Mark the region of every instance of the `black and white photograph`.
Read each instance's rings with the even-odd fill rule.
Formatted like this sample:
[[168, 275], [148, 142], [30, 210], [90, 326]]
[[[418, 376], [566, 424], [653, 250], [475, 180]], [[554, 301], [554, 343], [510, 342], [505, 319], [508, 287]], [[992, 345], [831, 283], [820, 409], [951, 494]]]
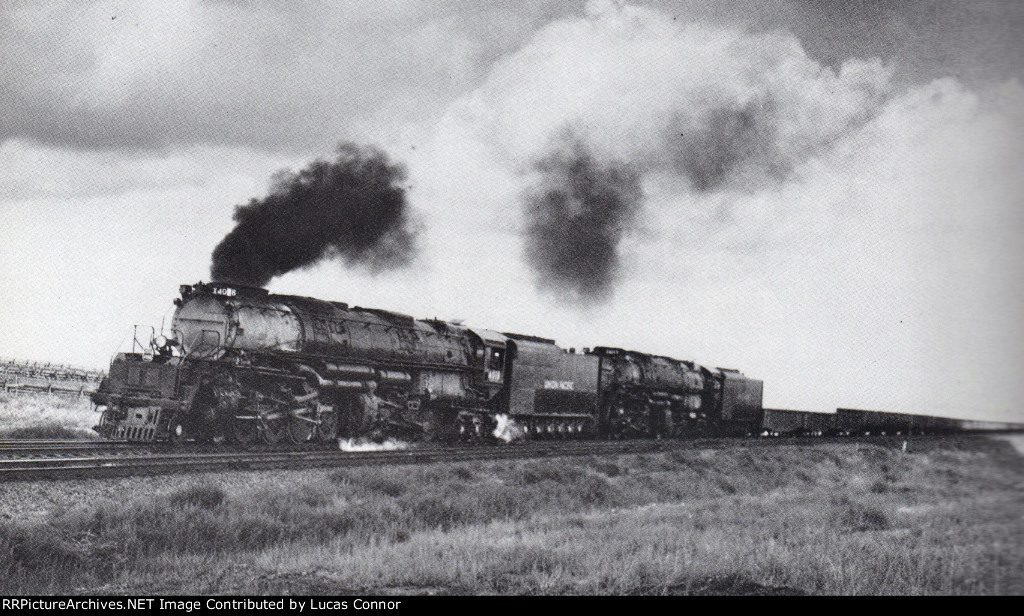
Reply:
[[465, 597], [617, 597], [619, 601], [728, 596], [993, 596], [1024, 595], [1024, 2], [1011, 0], [0, 0], [0, 610], [396, 612], [457, 606]]

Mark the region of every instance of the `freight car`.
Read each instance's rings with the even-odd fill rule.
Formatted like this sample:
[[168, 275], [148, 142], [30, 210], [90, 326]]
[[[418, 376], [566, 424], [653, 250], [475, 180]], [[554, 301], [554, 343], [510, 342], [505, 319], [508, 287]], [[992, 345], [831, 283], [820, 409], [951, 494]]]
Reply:
[[762, 408], [763, 383], [732, 369], [704, 367], [697, 363], [617, 348], [563, 349], [547, 338], [468, 327], [456, 322], [417, 319], [404, 314], [305, 297], [270, 294], [267, 290], [222, 283], [182, 285], [168, 337], [153, 336], [142, 348], [116, 355], [92, 399], [102, 413], [97, 431], [106, 438], [140, 441], [226, 441], [238, 445], [331, 442], [338, 438], [437, 440], [510, 438], [592, 438], [680, 437], [692, 435], [918, 433], [962, 430], [966, 425], [951, 419], [840, 409], [835, 415]]
[[761, 425], [762, 433], [767, 436], [797, 435], [804, 436], [819, 436], [834, 433], [835, 413], [826, 413], [767, 408], [763, 409]]
[[1014, 424], [991, 422], [976, 422], [942, 417], [840, 408], [836, 412], [836, 433], [847, 435], [885, 435], [944, 434], [969, 431], [998, 431], [1015, 429]]
[[1024, 429], [1024, 425], [1015, 423], [965, 420], [916, 414], [895, 413], [882, 411], [840, 408], [834, 413], [827, 413], [765, 408], [762, 415], [761, 434], [767, 436], [813, 436], [830, 435], [834, 436], [951, 434], [961, 432], [998, 432], [1019, 431]]

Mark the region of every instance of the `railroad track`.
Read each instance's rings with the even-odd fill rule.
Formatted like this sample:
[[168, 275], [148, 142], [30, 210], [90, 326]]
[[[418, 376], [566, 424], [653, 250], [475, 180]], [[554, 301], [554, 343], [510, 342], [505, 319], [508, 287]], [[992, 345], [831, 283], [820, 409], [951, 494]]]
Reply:
[[13, 439], [11, 440], [0, 440], [0, 458], [7, 458], [19, 456], [45, 456], [49, 455], [60, 456], [72, 455], [84, 451], [139, 450], [139, 444], [125, 441], [75, 440], [55, 440], [41, 439], [37, 440], [21, 439]]
[[654, 452], [668, 449], [662, 441], [639, 441], [629, 443], [585, 442], [577, 443], [551, 442], [506, 446], [421, 447], [401, 450], [349, 452], [333, 450], [307, 451], [148, 454], [143, 456], [107, 456], [34, 458], [28, 459], [0, 459], [0, 481], [113, 477], [233, 470], [255, 470], [321, 468], [374, 465], [419, 464], [524, 458]]
[[548, 441], [488, 446], [423, 446], [400, 450], [349, 452], [334, 450], [239, 452], [185, 452], [165, 453], [150, 449], [143, 455], [99, 455], [91, 456], [0, 459], [0, 481], [125, 477], [196, 472], [348, 467], [374, 465], [418, 464], [595, 455], [604, 456], [638, 453], [654, 453], [682, 449], [719, 449], [737, 447], [757, 448], [784, 445], [810, 446], [831, 443], [868, 443], [899, 447], [903, 443], [943, 437], [874, 436], [864, 437], [716, 438], [687, 440], [587, 441], [576, 442]]

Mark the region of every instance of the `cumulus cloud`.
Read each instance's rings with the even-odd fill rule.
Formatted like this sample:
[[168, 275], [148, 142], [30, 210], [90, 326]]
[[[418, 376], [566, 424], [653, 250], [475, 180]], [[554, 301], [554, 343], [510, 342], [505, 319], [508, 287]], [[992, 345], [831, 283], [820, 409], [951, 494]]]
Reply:
[[798, 35], [814, 58], [831, 65], [837, 65], [852, 56], [879, 56], [892, 62], [901, 81], [912, 84], [926, 83], [937, 78], [954, 77], [971, 87], [980, 87], [1009, 78], [1024, 79], [1024, 42], [1019, 34], [1024, 23], [1024, 4], [1013, 0], [877, 0], [857, 2], [837, 2], [826, 0], [783, 0], [758, 15], [760, 23], [788, 29]]
[[683, 314], [691, 327], [708, 327], [715, 333], [693, 338], [706, 349], [702, 356], [732, 355], [729, 364], [762, 366], [769, 401], [823, 410], [842, 405], [959, 415], [1010, 414], [1023, 390], [1013, 373], [1020, 370], [1024, 334], [1016, 316], [1024, 307], [1020, 268], [1024, 253], [1020, 243], [1024, 165], [1019, 86], [1011, 83], [997, 100], [985, 101], [951, 80], [941, 80], [894, 96], [872, 120], [824, 154], [797, 167], [787, 182], [753, 192], [724, 192], [707, 196], [706, 207], [695, 210], [691, 196], [671, 189], [652, 190], [648, 240], [633, 244], [633, 283], [622, 288], [623, 302], [646, 296], [652, 313]]
[[[1021, 152], [1020, 85], [1010, 82], [997, 93], [978, 94], [951, 78], [909, 88], [893, 85], [889, 68], [879, 61], [850, 59], [835, 71], [810, 59], [792, 37], [677, 22], [664, 13], [595, 3], [586, 18], [557, 21], [539, 32], [522, 49], [497, 64], [480, 88], [453, 105], [439, 131], [438, 142], [459, 141], [464, 158], [445, 150], [444, 161], [468, 165], [503, 190], [491, 196], [492, 218], [474, 214], [471, 221], [513, 219], [520, 241], [500, 243], [501, 250], [525, 255], [529, 270], [507, 264], [458, 268], [460, 283], [485, 289], [496, 305], [516, 305], [525, 330], [571, 332], [578, 344], [611, 343], [738, 366], [765, 378], [769, 404], [825, 410], [843, 405], [953, 414], [1008, 414], [1022, 390], [1013, 377], [1024, 335], [1012, 314], [1024, 306], [1016, 263], [1023, 254], [1011, 238], [1019, 231], [1024, 157]], [[591, 250], [538, 251], [536, 244], [537, 221], [567, 234], [586, 211], [586, 193], [565, 164], [581, 151], [589, 169], [629, 168], [637, 175], [642, 205], [630, 216], [610, 220], [616, 230]], [[579, 258], [614, 264], [618, 291], [598, 307], [583, 301], [585, 312], [574, 311], [580, 287], [550, 285], [551, 271], [580, 270]], [[536, 212], [537, 186], [581, 205]], [[459, 190], [485, 194], [469, 172], [459, 175]], [[434, 243], [435, 263], [453, 262], [450, 250]], [[442, 201], [449, 210], [464, 202], [450, 190]], [[540, 296], [530, 294], [522, 279], [540, 281]], [[497, 288], [487, 280], [502, 280], [508, 289]]]
[[[155, 0], [11, 0], [0, 5], [0, 55], [5, 69], [0, 76], [0, 140], [25, 139], [51, 146], [91, 150], [160, 150], [192, 145], [235, 146], [304, 155], [329, 149], [340, 137], [377, 142], [383, 132], [393, 138], [417, 122], [432, 122], [453, 98], [474, 87], [495, 60], [512, 52], [542, 24], [579, 12], [580, 0], [522, 0], [512, 5], [501, 0], [391, 1], [384, 10], [378, 2], [313, 3], [272, 1]], [[814, 60], [837, 68], [853, 55], [889, 60], [902, 76], [918, 81], [952, 75], [972, 83], [1023, 75], [1024, 47], [1018, 34], [1024, 19], [1024, 5], [1008, 0], [889, 2], [820, 2], [816, 0], [730, 0], [711, 3], [694, 0], [636, 0], [680, 22], [696, 19], [758, 31], [794, 32]]]
[[[697, 203], [703, 194], [721, 190], [751, 191], [786, 179], [796, 166], [821, 153], [872, 117], [887, 93], [889, 73], [881, 63], [850, 60], [837, 73], [810, 60], [793, 37], [774, 34], [750, 34], [737, 30], [678, 22], [659, 12], [607, 3], [591, 3], [588, 18], [559, 21], [541, 30], [526, 46], [499, 64], [481, 87], [456, 105], [454, 113], [511, 164], [521, 166], [525, 175], [539, 175], [544, 195], [573, 195], [584, 211], [614, 213], [601, 219], [612, 233], [604, 232], [591, 221], [582, 223], [594, 233], [591, 251], [569, 249], [570, 242], [556, 241], [565, 250], [537, 250], [538, 245], [550, 244], [550, 228], [571, 229], [588, 218], [569, 208], [539, 208], [535, 189], [527, 199], [527, 252], [543, 288], [567, 279], [573, 292], [562, 297], [589, 300], [609, 297], [620, 244], [639, 218], [630, 214], [641, 199], [640, 177], [661, 175], [679, 178]], [[548, 162], [577, 159], [581, 149], [586, 151], [586, 169], [629, 167], [629, 182], [620, 172], [618, 184], [626, 190], [609, 202], [606, 175], [565, 173], [565, 166]]]
[[511, 44], [541, 16], [540, 2], [532, 0], [513, 13], [500, 4], [458, 1], [446, 6], [407, 0], [390, 2], [384, 11], [377, 2], [313, 3], [289, 2], [208, 2], [199, 0], [53, 1], [17, 0], [0, 6], [0, 54], [5, 68], [0, 77], [0, 141], [19, 139], [78, 150], [166, 150], [197, 145], [241, 147], [274, 152], [307, 153], [327, 150], [341, 138], [378, 141], [382, 134], [399, 135], [407, 125], [431, 117], [467, 86], [488, 59]]

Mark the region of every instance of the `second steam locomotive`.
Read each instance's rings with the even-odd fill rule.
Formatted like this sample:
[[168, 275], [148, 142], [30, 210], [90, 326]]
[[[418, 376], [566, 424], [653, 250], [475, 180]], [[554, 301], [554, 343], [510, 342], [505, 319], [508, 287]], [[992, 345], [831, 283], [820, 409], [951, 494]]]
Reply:
[[92, 400], [103, 410], [98, 430], [106, 438], [142, 441], [229, 441], [240, 445], [321, 442], [344, 438], [450, 440], [501, 437], [621, 438], [697, 434], [744, 434], [759, 430], [762, 419], [762, 382], [728, 369], [711, 369], [691, 362], [603, 346], [577, 353], [538, 337], [466, 327], [456, 322], [417, 319], [398, 313], [297, 296], [275, 295], [265, 290], [222, 283], [182, 285], [168, 340], [156, 337], [143, 352], [119, 353]]

